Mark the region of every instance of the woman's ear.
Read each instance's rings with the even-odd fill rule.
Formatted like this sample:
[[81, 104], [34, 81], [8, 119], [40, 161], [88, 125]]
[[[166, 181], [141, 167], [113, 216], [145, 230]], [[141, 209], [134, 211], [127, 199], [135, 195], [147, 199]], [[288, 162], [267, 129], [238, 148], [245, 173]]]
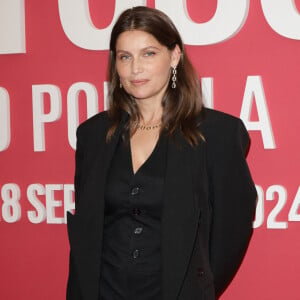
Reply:
[[180, 60], [181, 56], [181, 50], [178, 44], [176, 44], [175, 48], [172, 50], [171, 55], [171, 66], [177, 66]]

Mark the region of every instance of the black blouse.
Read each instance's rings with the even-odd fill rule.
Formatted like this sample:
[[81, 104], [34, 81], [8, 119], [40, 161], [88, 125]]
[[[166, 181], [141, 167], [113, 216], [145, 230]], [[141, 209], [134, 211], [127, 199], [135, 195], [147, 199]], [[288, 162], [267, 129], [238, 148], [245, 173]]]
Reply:
[[162, 201], [166, 163], [167, 144], [166, 139], [160, 138], [151, 154], [144, 164], [134, 174], [132, 165], [130, 143], [126, 143], [120, 137], [110, 168], [107, 179], [105, 193], [105, 210], [100, 285], [100, 300], [161, 300], [161, 223]]

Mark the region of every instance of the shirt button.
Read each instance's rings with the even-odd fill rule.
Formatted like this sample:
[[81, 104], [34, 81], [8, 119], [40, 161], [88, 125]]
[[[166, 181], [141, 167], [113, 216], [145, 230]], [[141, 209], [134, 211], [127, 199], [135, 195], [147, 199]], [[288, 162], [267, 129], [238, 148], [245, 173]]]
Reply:
[[198, 268], [197, 271], [198, 278], [199, 277], [203, 277], [205, 274], [204, 270], [202, 268]]
[[131, 195], [137, 195], [139, 193], [140, 189], [139, 187], [134, 187], [131, 191]]
[[132, 211], [133, 215], [136, 215], [134, 216], [139, 215], [141, 214], [141, 210], [137, 208], [133, 208]]
[[137, 234], [141, 234], [143, 230], [143, 228], [141, 227], [137, 227], [136, 229], [135, 227], [134, 233]]
[[135, 249], [133, 252], [133, 257], [134, 259], [138, 258], [140, 253], [138, 249]]

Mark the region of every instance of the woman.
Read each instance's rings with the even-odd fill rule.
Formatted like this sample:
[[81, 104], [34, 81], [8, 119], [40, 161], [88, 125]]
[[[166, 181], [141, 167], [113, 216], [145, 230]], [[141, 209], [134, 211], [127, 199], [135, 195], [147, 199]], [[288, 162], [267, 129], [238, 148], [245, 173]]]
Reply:
[[186, 55], [180, 35], [169, 18], [160, 11], [145, 7], [135, 7], [122, 13], [111, 32], [109, 73], [110, 83], [110, 109], [93, 117], [78, 127], [77, 136], [75, 187], [76, 215], [68, 214], [68, 229], [70, 244], [70, 266], [67, 293], [67, 299], [125, 299], [144, 300], [148, 299], [179, 300], [205, 299], [210, 300], [218, 298], [231, 281], [242, 261], [252, 233], [252, 221], [255, 209], [256, 192], [244, 157], [249, 143], [247, 131], [239, 119], [222, 113], [204, 108], [201, 101], [198, 78]]

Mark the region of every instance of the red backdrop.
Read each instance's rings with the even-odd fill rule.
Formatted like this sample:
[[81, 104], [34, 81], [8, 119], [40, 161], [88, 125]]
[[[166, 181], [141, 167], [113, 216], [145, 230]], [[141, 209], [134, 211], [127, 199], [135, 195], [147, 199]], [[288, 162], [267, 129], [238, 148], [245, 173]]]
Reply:
[[[68, 34], [67, 24], [71, 25], [72, 13], [80, 6], [89, 7], [90, 27], [105, 29], [111, 22], [115, 13], [115, 4], [123, 1], [78, 0], [74, 1], [2, 0], [0, 4], [0, 71], [0, 222], [1, 244], [0, 267], [0, 299], [64, 299], [68, 266], [68, 243], [64, 214], [65, 210], [72, 208], [72, 188], [74, 168], [74, 134], [77, 122], [82, 122], [87, 116], [104, 109], [105, 84], [108, 53], [106, 49], [99, 50], [101, 45], [107, 45], [106, 38], [100, 34], [94, 50], [89, 46], [95, 40], [89, 37], [79, 45]], [[175, 16], [174, 22], [179, 26], [189, 55], [203, 81], [208, 105], [237, 116], [241, 116], [249, 131], [252, 141], [248, 161], [259, 195], [254, 235], [245, 259], [236, 277], [221, 300], [286, 299], [300, 299], [298, 289], [300, 241], [299, 235], [300, 205], [299, 172], [300, 164], [299, 137], [300, 125], [298, 119], [300, 86], [298, 76], [300, 65], [300, 38], [298, 31], [300, 0], [250, 0], [228, 0], [226, 9], [222, 5], [225, 0], [153, 1], [143, 1], [150, 7], [166, 4], [168, 12], [172, 16], [172, 6], [186, 4], [185, 16], [189, 15], [191, 22], [215, 41], [210, 43], [204, 36], [189, 37], [187, 22]], [[225, 26], [210, 27], [206, 30], [202, 25], [212, 21], [217, 12], [226, 19]], [[238, 16], [238, 10], [244, 11], [243, 20], [234, 24], [234, 16]], [[231, 24], [237, 28], [226, 35], [226, 26]], [[10, 40], [20, 41], [19, 46], [8, 45]], [[62, 11], [64, 6], [69, 8], [66, 14]], [[16, 6], [21, 15], [15, 16]], [[218, 34], [223, 32], [223, 36], [217, 41]], [[15, 29], [9, 26], [13, 23], [17, 25]], [[78, 118], [76, 104], [78, 98]], [[20, 33], [19, 38], [13, 30]]]

